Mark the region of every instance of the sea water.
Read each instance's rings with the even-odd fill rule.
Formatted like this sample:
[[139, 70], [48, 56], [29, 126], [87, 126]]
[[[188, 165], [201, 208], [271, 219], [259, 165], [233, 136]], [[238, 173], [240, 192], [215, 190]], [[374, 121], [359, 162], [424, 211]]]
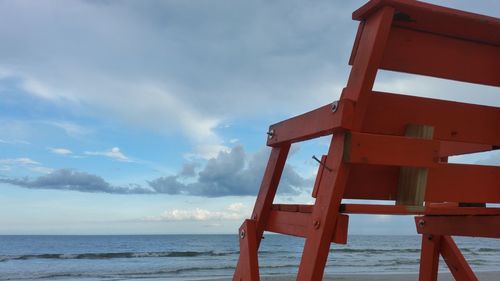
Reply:
[[[128, 280], [132, 279], [191, 280], [230, 276], [234, 270], [239, 253], [238, 235], [120, 235], [118, 236], [0, 236], [0, 280]], [[420, 236], [361, 236], [351, 235], [347, 245], [332, 245], [325, 272], [330, 273], [413, 273], [418, 271]], [[265, 235], [259, 254], [261, 274], [295, 274], [301, 257], [304, 239], [279, 235]], [[475, 271], [500, 271], [500, 239], [464, 238], [456, 238], [457, 243]], [[441, 270], [446, 270], [444, 262], [440, 262]]]

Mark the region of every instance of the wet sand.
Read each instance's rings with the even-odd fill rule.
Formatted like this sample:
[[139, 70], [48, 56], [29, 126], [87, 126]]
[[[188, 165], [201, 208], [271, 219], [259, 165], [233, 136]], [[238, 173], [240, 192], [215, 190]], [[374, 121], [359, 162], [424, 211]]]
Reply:
[[[339, 274], [334, 276], [332, 275], [327, 275], [322, 281], [418, 281], [418, 274], [375, 274], [371, 275], [363, 274]], [[481, 272], [475, 273], [480, 281], [500, 281], [500, 271], [498, 272]], [[261, 279], [263, 281], [294, 281], [296, 276], [286, 275], [281, 275], [279, 276], [262, 276]], [[440, 273], [438, 277], [438, 281], [455, 281], [450, 273]], [[232, 278], [220, 278], [218, 279], [206, 279], [213, 281], [230, 281]]]

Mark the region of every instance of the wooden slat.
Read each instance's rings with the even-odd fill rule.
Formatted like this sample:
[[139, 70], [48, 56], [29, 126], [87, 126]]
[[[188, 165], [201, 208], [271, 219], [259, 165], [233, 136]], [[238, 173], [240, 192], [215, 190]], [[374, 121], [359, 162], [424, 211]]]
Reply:
[[468, 236], [481, 237], [500, 238], [500, 216], [494, 216], [419, 216], [415, 217], [416, 228], [418, 233], [423, 234], [445, 235], [454, 236]]
[[351, 168], [345, 192], [343, 198], [348, 199], [384, 200], [396, 200], [397, 189], [399, 173], [399, 167], [391, 166], [368, 165], [364, 164], [350, 164]]
[[439, 154], [442, 157], [452, 156], [459, 155], [482, 152], [489, 151], [494, 149], [492, 145], [478, 144], [465, 143], [461, 142], [457, 142], [441, 141], [440, 145]]
[[487, 44], [500, 46], [500, 36], [498, 36], [498, 30], [500, 27], [500, 19], [493, 17], [462, 11], [418, 1], [396, 0], [373, 0], [361, 7], [353, 13], [353, 19], [362, 21], [369, 17], [373, 13], [377, 10], [385, 6], [390, 6], [396, 9], [396, 15], [393, 22], [393, 26], [403, 27], [408, 29], [417, 30], [449, 37], [458, 38]]
[[[363, 125], [362, 132], [368, 133], [404, 136], [407, 124], [425, 124], [435, 127], [434, 139], [452, 142], [474, 143], [481, 145], [500, 146], [500, 108], [419, 97], [379, 92], [373, 92]], [[340, 106], [337, 112], [333, 113], [329, 104], [312, 111], [275, 124], [269, 128], [274, 131], [274, 137], [268, 140], [268, 146], [277, 146], [283, 143], [300, 141], [330, 134], [337, 130], [349, 129], [353, 107], [351, 102], [340, 102]]]
[[500, 46], [489, 45], [447, 37], [406, 29], [392, 27], [383, 59], [380, 66], [381, 69], [424, 75], [493, 86], [500, 86]]
[[311, 217], [311, 213], [290, 212], [286, 211], [272, 210], [266, 228], [267, 231], [300, 237], [306, 237], [308, 229], [312, 223]]
[[[311, 213], [287, 211], [284, 211], [273, 209], [269, 218], [266, 230], [271, 232], [300, 237], [307, 237], [307, 233], [313, 222]], [[330, 242], [341, 244], [347, 244], [348, 215], [338, 215], [336, 222], [336, 226]]]
[[475, 143], [479, 144], [496, 145], [500, 145], [500, 108], [494, 107], [455, 102], [433, 99], [402, 95], [393, 94], [378, 92], [374, 92], [366, 116], [363, 126], [362, 132], [375, 134], [404, 135], [407, 124], [424, 124], [434, 127], [434, 139], [446, 141]]
[[494, 166], [455, 164], [441, 164], [437, 166], [429, 169], [427, 190], [426, 195], [426, 201], [435, 202], [441, 202], [445, 201], [460, 202], [495, 203], [500, 203], [500, 167]]
[[500, 208], [469, 207], [435, 207], [413, 206], [380, 205], [373, 204], [342, 204], [341, 209], [341, 213], [352, 214], [365, 214], [388, 215], [420, 215], [424, 214], [429, 215], [500, 215]]
[[439, 159], [439, 142], [437, 141], [405, 137], [349, 132], [347, 136], [346, 144], [344, 154], [344, 161], [348, 163], [355, 163], [398, 166], [421, 167], [429, 167], [435, 165]]
[[[500, 203], [500, 167], [491, 166], [456, 164], [438, 164], [434, 167], [429, 169], [425, 201], [434, 202], [444, 202], [448, 201], [455, 202], [499, 203]], [[344, 197], [346, 199], [389, 200], [395, 200], [396, 196], [399, 172], [398, 167], [355, 164], [351, 164], [351, 169]]]
[[349, 128], [353, 112], [353, 104], [346, 100], [345, 100], [338, 103], [338, 107], [335, 113], [332, 109], [332, 104], [329, 104], [308, 112], [277, 123], [270, 126], [269, 132], [272, 132], [272, 136], [268, 138], [267, 145], [274, 147], [284, 143], [291, 143], [319, 137], [331, 134], [335, 131], [340, 131]]

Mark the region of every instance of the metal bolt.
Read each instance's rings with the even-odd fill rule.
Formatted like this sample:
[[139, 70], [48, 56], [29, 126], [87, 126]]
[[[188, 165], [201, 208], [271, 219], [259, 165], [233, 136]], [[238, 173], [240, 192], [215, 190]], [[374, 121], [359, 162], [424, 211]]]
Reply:
[[424, 227], [425, 223], [426, 222], [422, 219], [420, 219], [418, 223], [418, 224], [420, 227]]
[[272, 139], [273, 138], [275, 133], [274, 129], [270, 129], [267, 133], [268, 137], [268, 139]]
[[244, 239], [246, 234], [244, 230], [241, 230], [240, 234], [240, 238], [243, 239]]
[[338, 108], [339, 104], [338, 105], [338, 101], [334, 101], [332, 104], [332, 112], [336, 112]]
[[313, 223], [314, 228], [317, 229], [320, 227], [320, 223], [319, 220], [314, 220]]

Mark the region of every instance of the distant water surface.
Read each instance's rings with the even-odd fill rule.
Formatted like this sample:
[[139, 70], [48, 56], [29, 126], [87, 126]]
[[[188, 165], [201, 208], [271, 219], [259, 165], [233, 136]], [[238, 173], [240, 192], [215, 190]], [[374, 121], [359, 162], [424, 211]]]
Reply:
[[[146, 278], [157, 278], [161, 280], [191, 280], [232, 275], [239, 254], [238, 237], [234, 235], [134, 235], [132, 236], [0, 236], [0, 280], [89, 280], [104, 281]], [[326, 269], [326, 273], [412, 273], [418, 271], [420, 236], [361, 236], [351, 235], [347, 245], [332, 245], [331, 251]], [[261, 274], [285, 274], [296, 273], [304, 243], [303, 239], [279, 235], [266, 235], [262, 243], [259, 258]], [[475, 271], [500, 271], [500, 239], [458, 238], [456, 240]], [[442, 261], [441, 270], [446, 270]]]

